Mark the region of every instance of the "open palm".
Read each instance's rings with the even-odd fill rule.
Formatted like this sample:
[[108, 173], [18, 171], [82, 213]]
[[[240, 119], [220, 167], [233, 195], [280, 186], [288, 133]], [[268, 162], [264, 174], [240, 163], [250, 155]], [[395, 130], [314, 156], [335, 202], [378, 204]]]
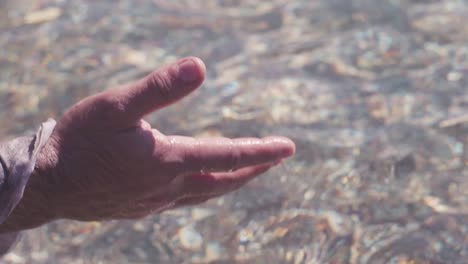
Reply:
[[67, 218], [81, 220], [96, 220], [126, 218], [138, 218], [170, 208], [199, 203], [211, 198], [233, 191], [294, 153], [294, 145], [289, 139], [281, 137], [228, 139], [223, 138], [198, 139], [179, 136], [165, 136], [142, 119], [146, 115], [180, 99], [200, 86], [205, 77], [205, 66], [199, 58], [190, 57], [181, 60], [174, 64], [163, 68], [134, 83], [108, 90], [82, 100], [74, 106], [59, 120], [50, 140], [39, 156], [37, 166], [38, 174], [32, 182], [39, 182], [50, 211], [54, 218]]

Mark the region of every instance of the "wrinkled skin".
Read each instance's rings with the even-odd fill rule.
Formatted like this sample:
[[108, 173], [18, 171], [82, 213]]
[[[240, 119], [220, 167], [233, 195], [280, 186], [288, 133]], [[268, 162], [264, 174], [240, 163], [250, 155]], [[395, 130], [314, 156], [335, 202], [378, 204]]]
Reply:
[[28, 223], [17, 229], [36, 226], [54, 219], [63, 218], [81, 220], [135, 219], [176, 207], [197, 204], [237, 189], [293, 154], [295, 150], [294, 142], [282, 137], [228, 139], [222, 138], [197, 139], [186, 137], [164, 135], [142, 119], [145, 115], [177, 101], [199, 87], [205, 78], [205, 66], [200, 59], [192, 57], [183, 59], [172, 65], [165, 67], [134, 83], [111, 89], [84, 99], [69, 109], [59, 121], [48, 143], [39, 155], [35, 173], [27, 186], [23, 200], [10, 218], [25, 215], [41, 207], [42, 220], [35, 223]]

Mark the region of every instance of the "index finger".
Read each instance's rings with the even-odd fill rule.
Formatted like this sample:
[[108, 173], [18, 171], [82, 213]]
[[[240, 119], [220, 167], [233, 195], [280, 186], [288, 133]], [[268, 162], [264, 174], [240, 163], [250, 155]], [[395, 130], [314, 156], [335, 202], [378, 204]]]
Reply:
[[168, 139], [171, 146], [170, 157], [179, 161], [178, 165], [183, 167], [183, 171], [188, 172], [207, 172], [230, 171], [249, 166], [273, 162], [286, 158], [294, 154], [295, 150], [295, 145], [290, 139], [282, 137], [250, 138], [246, 138], [228, 139], [230, 138], [199, 139], [177, 136], [170, 136]]

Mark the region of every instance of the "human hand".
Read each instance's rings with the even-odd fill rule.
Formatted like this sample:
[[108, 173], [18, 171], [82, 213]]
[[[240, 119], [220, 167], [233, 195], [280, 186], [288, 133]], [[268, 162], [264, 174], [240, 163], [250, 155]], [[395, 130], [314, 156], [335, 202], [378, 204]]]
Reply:
[[163, 68], [136, 82], [102, 92], [84, 99], [69, 109], [59, 121], [49, 141], [38, 157], [36, 169], [29, 182], [18, 210], [27, 210], [36, 199], [46, 205], [40, 209], [51, 219], [63, 218], [89, 221], [96, 220], [139, 218], [168, 209], [181, 206], [196, 204], [227, 193], [239, 188], [256, 176], [263, 173], [294, 153], [295, 147], [291, 140], [281, 137], [227, 139], [223, 138], [197, 139], [179, 136], [165, 136], [142, 119], [145, 115], [177, 101], [200, 86], [205, 76], [205, 66], [200, 59], [191, 57], [183, 59], [172, 65]]

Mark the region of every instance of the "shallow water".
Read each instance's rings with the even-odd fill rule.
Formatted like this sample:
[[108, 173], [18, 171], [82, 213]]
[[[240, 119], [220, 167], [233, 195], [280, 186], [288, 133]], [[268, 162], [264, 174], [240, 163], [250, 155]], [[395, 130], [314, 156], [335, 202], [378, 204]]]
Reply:
[[202, 136], [261, 136], [276, 134], [291, 137], [297, 143], [297, 155], [277, 169], [255, 180], [239, 191], [196, 207], [174, 210], [138, 221], [118, 221], [106, 223], [84, 223], [60, 221], [26, 233], [20, 244], [4, 259], [7, 263], [467, 263], [468, 253], [468, 26], [468, 1], [393, 0], [271, 1], [241, 0], [172, 1], [150, 0], [95, 1], [24, 0], [20, 1], [0, 1], [0, 111], [0, 139], [31, 132], [47, 117], [58, 118], [65, 109], [79, 99], [114, 85], [139, 78], [158, 66], [186, 55], [203, 57], [208, 69], [208, 79], [201, 89], [181, 102], [149, 117], [151, 123], [165, 133]]

